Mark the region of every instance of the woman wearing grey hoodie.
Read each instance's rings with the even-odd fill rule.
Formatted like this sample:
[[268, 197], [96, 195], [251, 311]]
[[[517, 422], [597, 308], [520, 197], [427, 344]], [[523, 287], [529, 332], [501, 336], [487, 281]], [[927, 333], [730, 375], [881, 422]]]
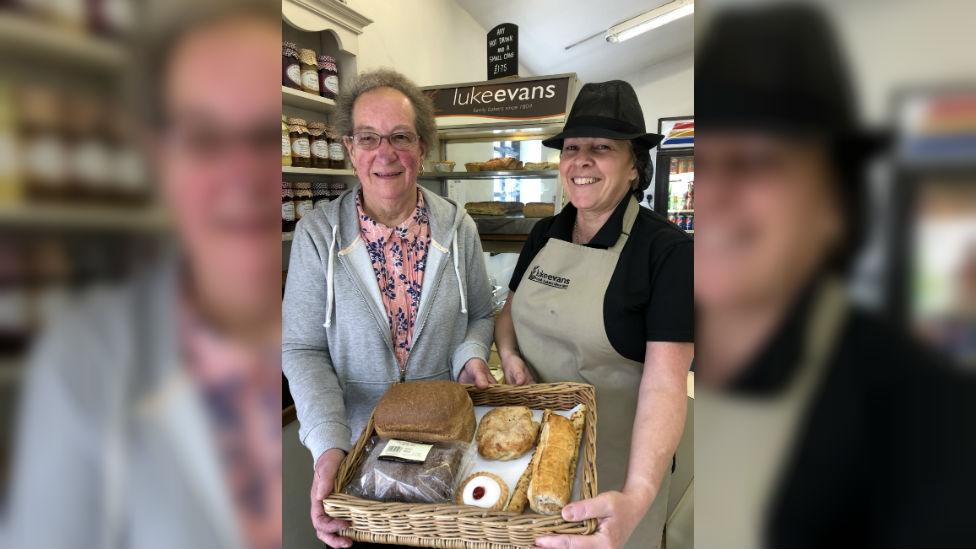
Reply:
[[493, 336], [492, 299], [476, 225], [461, 206], [417, 186], [422, 160], [434, 141], [436, 130], [431, 102], [414, 84], [394, 71], [382, 70], [364, 74], [339, 97], [335, 121], [361, 184], [302, 218], [295, 231], [283, 308], [283, 368], [296, 404], [302, 442], [312, 453], [316, 472], [311, 494], [312, 520], [320, 539], [335, 547], [348, 547], [351, 541], [335, 535], [346, 523], [326, 516], [320, 502], [330, 493], [337, 465], [359, 436], [380, 396], [395, 382], [458, 378], [464, 368], [483, 370]]

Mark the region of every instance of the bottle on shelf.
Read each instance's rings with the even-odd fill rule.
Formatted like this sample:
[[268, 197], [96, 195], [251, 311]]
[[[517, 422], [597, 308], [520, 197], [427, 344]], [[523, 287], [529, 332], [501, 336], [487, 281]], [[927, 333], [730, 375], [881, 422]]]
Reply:
[[318, 96], [320, 91], [319, 86], [319, 78], [315, 52], [310, 49], [300, 49], [298, 53], [300, 62], [301, 74], [301, 89], [306, 92]]
[[339, 75], [336, 60], [334, 57], [327, 55], [319, 55], [317, 58], [317, 66], [319, 78], [320, 96], [330, 99], [335, 100], [339, 92]]
[[281, 140], [282, 162], [282, 166], [292, 166], [291, 141], [289, 134], [289, 129], [286, 116], [282, 114], [281, 129]]
[[326, 131], [326, 126], [324, 122], [309, 122], [308, 127], [311, 150], [311, 167], [326, 169], [331, 168], [330, 149], [330, 143]]
[[281, 197], [282, 203], [282, 232], [290, 232], [294, 231], [296, 222], [296, 210], [294, 200], [293, 192], [291, 184], [282, 181], [282, 193]]
[[302, 90], [302, 81], [301, 68], [297, 45], [295, 43], [285, 41], [282, 47], [282, 85], [293, 89]]
[[314, 201], [311, 183], [307, 182], [297, 182], [293, 184], [296, 223], [311, 212], [314, 206]]
[[297, 167], [311, 167], [311, 149], [307, 125], [305, 120], [300, 118], [288, 118], [289, 134], [292, 156], [292, 166]]
[[328, 135], [329, 139], [329, 149], [330, 165], [332, 169], [345, 169], [346, 165], [345, 158], [345, 149], [341, 137], [333, 131], [330, 131]]

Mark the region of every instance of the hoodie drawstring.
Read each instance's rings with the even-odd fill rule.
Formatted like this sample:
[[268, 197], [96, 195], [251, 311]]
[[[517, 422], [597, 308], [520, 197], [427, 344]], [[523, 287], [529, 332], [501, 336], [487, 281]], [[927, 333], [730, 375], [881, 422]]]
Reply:
[[329, 248], [329, 255], [327, 265], [327, 272], [326, 276], [327, 284], [326, 311], [326, 318], [324, 326], [326, 328], [331, 327], [334, 304], [334, 263], [335, 249], [337, 238], [338, 227], [337, 225], [332, 228], [332, 236]]
[[458, 283], [461, 305], [461, 313], [467, 314], [466, 297], [459, 269], [458, 246], [459, 232], [457, 229], [452, 242], [453, 260], [453, 264]]

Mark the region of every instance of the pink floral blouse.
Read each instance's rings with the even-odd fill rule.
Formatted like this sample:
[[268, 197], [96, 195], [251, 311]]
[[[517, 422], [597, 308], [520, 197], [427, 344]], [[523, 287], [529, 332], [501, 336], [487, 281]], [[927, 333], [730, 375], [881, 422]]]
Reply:
[[422, 194], [418, 191], [417, 208], [400, 226], [390, 228], [372, 219], [363, 210], [361, 196], [356, 196], [361, 235], [365, 242], [387, 314], [395, 353], [402, 376], [413, 342], [413, 334], [421, 293], [430, 241], [430, 231], [428, 214]]

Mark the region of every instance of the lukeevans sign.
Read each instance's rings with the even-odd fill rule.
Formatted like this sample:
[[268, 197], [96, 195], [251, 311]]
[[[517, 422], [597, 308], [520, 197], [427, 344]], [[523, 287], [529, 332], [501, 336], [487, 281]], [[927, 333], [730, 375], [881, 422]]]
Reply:
[[496, 120], [500, 119], [515, 120], [541, 119], [565, 116], [572, 75], [559, 77], [525, 80], [508, 80], [504, 82], [492, 82], [427, 88], [423, 90], [434, 102], [436, 116], [440, 119], [446, 117], [470, 117]]

